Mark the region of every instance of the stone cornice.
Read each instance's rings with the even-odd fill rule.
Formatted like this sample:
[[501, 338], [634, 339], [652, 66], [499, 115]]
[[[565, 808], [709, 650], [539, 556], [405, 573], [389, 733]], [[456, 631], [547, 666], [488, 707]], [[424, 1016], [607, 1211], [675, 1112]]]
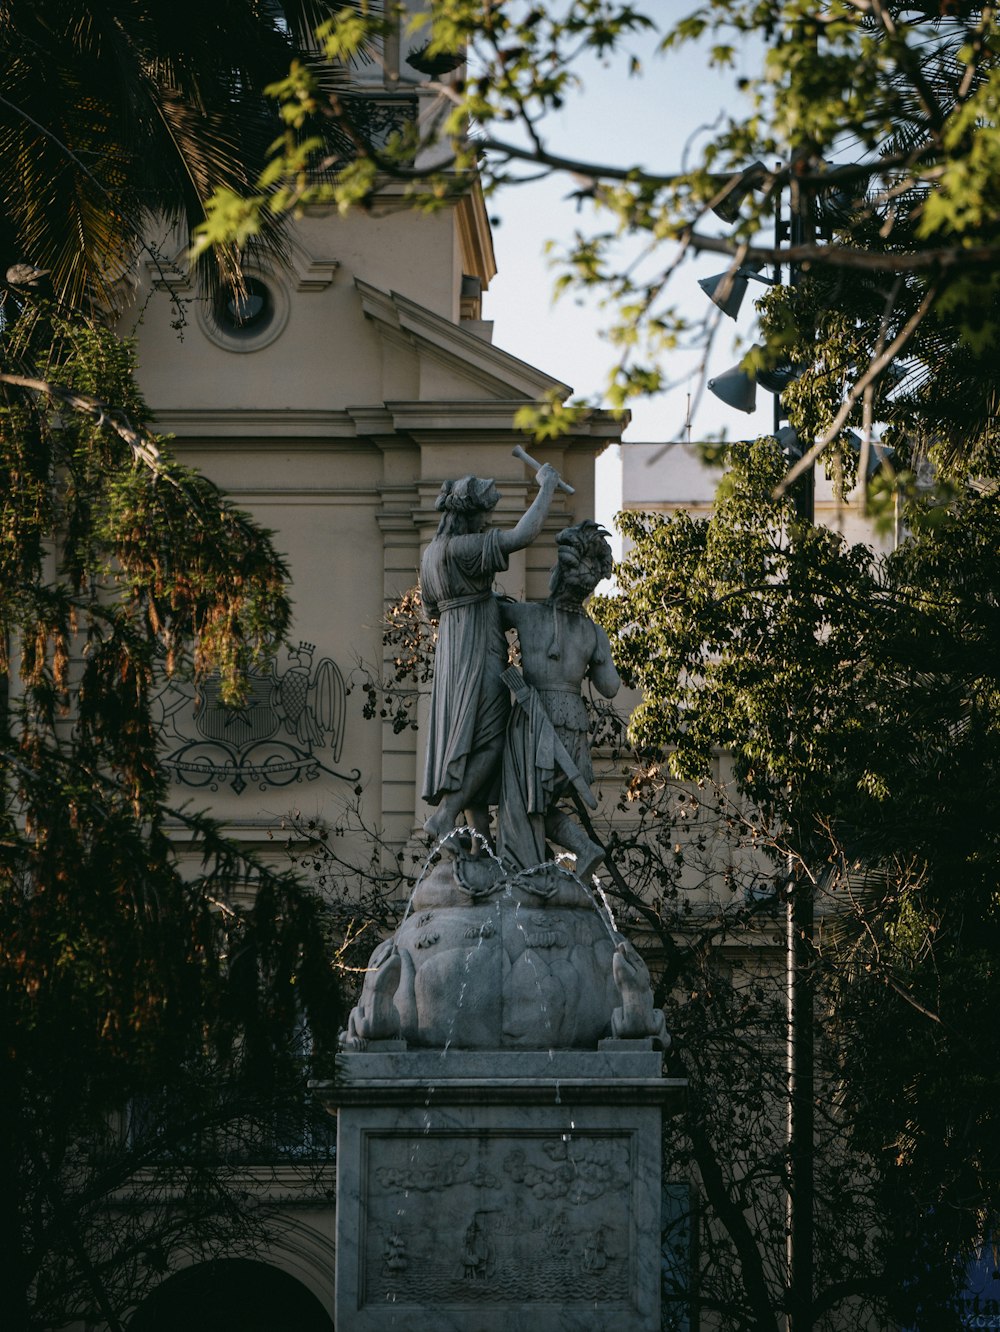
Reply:
[[351, 413], [343, 411], [301, 408], [214, 407], [194, 408], [167, 407], [161, 410], [153, 409], [153, 423], [158, 432], [175, 434], [179, 437], [234, 437], [243, 440], [257, 438], [301, 441], [303, 447], [311, 447], [311, 440], [355, 439], [358, 435]]
[[355, 284], [361, 298], [364, 315], [384, 332], [406, 335], [408, 341], [418, 349], [431, 354], [467, 377], [473, 376], [498, 398], [512, 400], [518, 405], [522, 400], [536, 401], [554, 393], [563, 399], [573, 392], [570, 388], [527, 363], [491, 345], [478, 336], [396, 292], [387, 293], [356, 277]]
[[[419, 447], [424, 442], [450, 443], [458, 435], [463, 442], [489, 444], [508, 441], [514, 433], [513, 416], [520, 406], [531, 405], [532, 399], [509, 398], [388, 402], [351, 406], [344, 410], [300, 408], [208, 407], [153, 409], [153, 426], [159, 433], [175, 435], [180, 444], [192, 439], [237, 439], [251, 447], [280, 439], [284, 446], [309, 450], [336, 442], [383, 449]], [[583, 446], [592, 448], [594, 439], [617, 440], [625, 425], [606, 412], [595, 410], [551, 447], [564, 451]]]
[[[247, 267], [251, 274], [255, 269], [278, 276], [285, 272], [294, 279], [295, 290], [302, 292], [321, 291], [330, 286], [340, 266], [339, 260], [327, 257], [313, 257], [296, 236], [286, 262], [282, 263], [268, 258], [252, 262]], [[145, 267], [155, 290], [187, 292], [193, 288], [192, 271], [188, 263], [186, 247], [182, 247], [172, 258], [147, 259]]]
[[385, 406], [395, 430], [413, 435], [443, 432], [474, 433], [481, 438], [489, 434], [506, 439], [512, 434], [514, 413], [522, 406], [531, 405], [532, 399], [509, 399], [503, 400], [464, 400], [387, 402]]
[[340, 266], [339, 260], [331, 258], [319, 258], [311, 256], [302, 247], [297, 241], [290, 256], [290, 264], [296, 280], [296, 290], [300, 292], [322, 291], [331, 285]]
[[[347, 409], [360, 434], [373, 436], [393, 432], [403, 432], [415, 437], [441, 432], [476, 433], [485, 442], [507, 439], [514, 431], [513, 418], [519, 407], [536, 405], [537, 399], [509, 398], [504, 400], [457, 399], [420, 401], [391, 401], [375, 406], [351, 407]], [[597, 439], [616, 440], [627, 423], [614, 418], [610, 412], [594, 409], [566, 435], [543, 447], [570, 449], [582, 442]]]

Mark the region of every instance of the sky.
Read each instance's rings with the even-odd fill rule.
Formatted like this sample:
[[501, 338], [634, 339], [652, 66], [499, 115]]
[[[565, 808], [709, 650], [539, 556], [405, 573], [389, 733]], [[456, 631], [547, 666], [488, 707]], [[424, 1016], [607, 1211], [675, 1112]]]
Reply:
[[[608, 317], [592, 300], [584, 303], [569, 294], [552, 303], [554, 274], [544, 250], [546, 241], [566, 242], [589, 218], [569, 196], [576, 187], [570, 177], [560, 175], [501, 191], [489, 200], [498, 270], [484, 299], [484, 318], [494, 320], [494, 343], [572, 386], [576, 395], [601, 397], [613, 359], [613, 349], [600, 337]], [[760, 49], [747, 48], [734, 70], [711, 71], [691, 47], [680, 55], [654, 56], [649, 41], [639, 47], [644, 73], [640, 79], [627, 77], [623, 58], [605, 66], [594, 60], [582, 72], [584, 87], [548, 125], [548, 145], [553, 151], [572, 157], [647, 167], [666, 172], [680, 169], [686, 143], [694, 145], [725, 108], [738, 115], [741, 109], [736, 84], [741, 72], [754, 72], [760, 60]], [[671, 392], [634, 403], [626, 442], [659, 442], [683, 439], [689, 395], [697, 395], [699, 357], [674, 352], [666, 365], [667, 377], [678, 384]], [[758, 411], [751, 417], [727, 407], [704, 391], [693, 415], [693, 439], [726, 432], [730, 438], [752, 437], [770, 429], [772, 402], [770, 395], [760, 391]], [[724, 319], [713, 342], [708, 375], [734, 365], [753, 336], [752, 286], [737, 324]], [[672, 283], [682, 306], [697, 320], [713, 308], [696, 281], [726, 268], [718, 255], [691, 259]], [[620, 487], [616, 457], [605, 455], [598, 467], [598, 518], [605, 523], [618, 506]]]

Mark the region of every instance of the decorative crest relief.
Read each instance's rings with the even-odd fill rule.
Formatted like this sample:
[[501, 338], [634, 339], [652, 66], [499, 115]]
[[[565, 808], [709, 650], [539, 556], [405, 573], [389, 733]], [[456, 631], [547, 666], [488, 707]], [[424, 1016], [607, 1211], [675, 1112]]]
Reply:
[[206, 681], [197, 693], [193, 684], [171, 680], [160, 690], [161, 731], [167, 752], [160, 761], [178, 783], [215, 790], [227, 783], [237, 795], [252, 784], [262, 789], [318, 778], [321, 772], [351, 782], [359, 781], [360, 769], [344, 772], [337, 769], [343, 745], [346, 713], [346, 689], [341, 671], [329, 656], [315, 662], [316, 645], [302, 640], [296, 648], [287, 650], [288, 667], [280, 674], [274, 661], [268, 671], [251, 670], [246, 698], [241, 705], [225, 705], [217, 679]]

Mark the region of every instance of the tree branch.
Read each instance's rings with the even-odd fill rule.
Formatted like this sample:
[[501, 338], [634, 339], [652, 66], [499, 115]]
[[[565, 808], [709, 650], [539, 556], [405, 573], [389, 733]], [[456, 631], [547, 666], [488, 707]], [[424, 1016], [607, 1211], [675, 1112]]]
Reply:
[[0, 371], [0, 383], [22, 388], [56, 400], [110, 428], [129, 446], [136, 461], [144, 464], [151, 470], [161, 475], [162, 456], [151, 436], [135, 428], [117, 411], [89, 395], [53, 382]]
[[866, 389], [889, 364], [900, 350], [906, 345], [936, 299], [940, 288], [936, 285], [929, 288], [919, 306], [890, 345], [869, 364], [868, 368], [853, 387], [828, 428], [820, 437], [789, 470], [774, 491], [775, 498], [780, 497], [811, 466], [844, 426], [853, 408]]

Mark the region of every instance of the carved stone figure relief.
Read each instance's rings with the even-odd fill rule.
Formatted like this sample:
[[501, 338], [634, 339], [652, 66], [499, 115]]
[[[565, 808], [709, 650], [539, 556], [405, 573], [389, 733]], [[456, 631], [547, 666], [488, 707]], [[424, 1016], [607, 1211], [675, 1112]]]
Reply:
[[527, 1301], [590, 1304], [599, 1299], [603, 1309], [628, 1301], [630, 1254], [634, 1245], [631, 1193], [631, 1133], [579, 1133], [556, 1137], [536, 1132], [507, 1132], [468, 1134], [458, 1152], [420, 1134], [371, 1135], [368, 1155], [381, 1163], [371, 1168], [367, 1181], [363, 1306], [390, 1301], [423, 1305], [517, 1305]]

